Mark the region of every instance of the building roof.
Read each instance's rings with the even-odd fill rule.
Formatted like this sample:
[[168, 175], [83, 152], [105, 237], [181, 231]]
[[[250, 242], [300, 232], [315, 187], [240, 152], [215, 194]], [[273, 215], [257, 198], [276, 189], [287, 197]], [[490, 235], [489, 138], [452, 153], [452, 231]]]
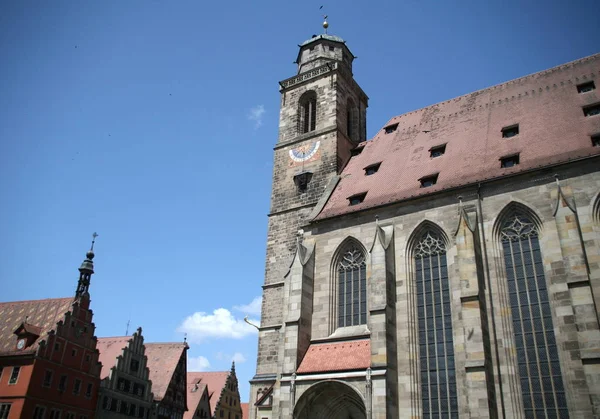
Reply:
[[249, 418], [249, 403], [240, 403], [240, 406], [242, 410], [242, 419], [246, 419]]
[[[59, 321], [63, 319], [65, 314], [71, 309], [74, 298], [63, 298], [36, 300], [9, 302], [0, 303], [0, 355], [32, 353], [37, 350], [41, 341], [46, 339], [49, 332], [54, 329]], [[35, 333], [39, 336], [27, 349], [16, 351], [16, 336], [14, 333], [23, 323], [26, 331]]]
[[334, 42], [345, 43], [345, 41], [340, 37], [333, 35], [325, 34], [322, 34], [318, 35], [314, 35], [309, 39], [303, 42], [300, 46], [301, 47], [317, 41], [322, 39]]
[[193, 418], [200, 402], [207, 385], [200, 382], [201, 380], [193, 376], [192, 377], [189, 372], [187, 375], [187, 400], [188, 410], [184, 414], [183, 419], [189, 419]]
[[326, 372], [356, 370], [360, 370], [369, 368], [371, 364], [371, 348], [369, 339], [354, 340], [356, 341], [315, 344], [311, 344], [300, 365], [297, 370], [297, 373], [305, 373]]
[[159, 401], [163, 399], [165, 395], [179, 361], [183, 353], [188, 347], [186, 343], [182, 342], [176, 343], [145, 343], [145, 352], [147, 359], [147, 366], [149, 369], [149, 378], [152, 383], [152, 390], [154, 394], [154, 399]]
[[100, 351], [99, 360], [102, 364], [100, 376], [101, 379], [108, 377], [111, 369], [116, 365], [117, 357], [121, 355], [124, 348], [128, 347], [129, 341], [133, 338], [130, 336], [124, 336], [122, 337], [114, 337], [98, 338], [96, 347]]
[[[352, 158], [341, 172], [339, 181], [316, 220], [327, 218], [427, 195], [456, 187], [473, 184], [587, 157], [600, 155], [600, 148], [592, 146], [590, 135], [600, 131], [600, 116], [585, 117], [583, 107], [600, 101], [597, 91], [580, 94], [575, 86], [600, 75], [600, 53], [570, 63], [391, 118], [386, 127], [397, 125], [395, 131], [387, 134], [384, 127], [369, 141], [365, 142], [363, 152]], [[500, 158], [519, 154], [519, 164], [510, 168], [501, 168]], [[519, 134], [510, 138], [503, 138], [502, 128], [519, 124]], [[435, 186], [423, 188], [419, 179], [438, 174]], [[430, 156], [431, 147], [446, 145], [444, 156], [434, 158]], [[369, 176], [365, 176], [365, 167], [381, 162], [378, 172]], [[350, 206], [348, 198], [366, 193], [362, 203]]]
[[211, 415], [215, 416], [216, 406], [222, 391], [225, 387], [230, 372], [226, 371], [222, 372], [188, 372], [188, 380], [196, 380], [201, 383], [207, 385], [210, 401]]

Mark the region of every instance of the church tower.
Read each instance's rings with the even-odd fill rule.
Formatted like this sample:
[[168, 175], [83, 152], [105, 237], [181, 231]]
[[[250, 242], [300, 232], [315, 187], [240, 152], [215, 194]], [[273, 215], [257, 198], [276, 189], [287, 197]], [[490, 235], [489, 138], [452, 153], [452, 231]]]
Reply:
[[[312, 309], [312, 298], [303, 298], [300, 324], [295, 343], [284, 342], [291, 338], [285, 333], [287, 290], [286, 276], [296, 253], [299, 232], [319, 211], [325, 203], [329, 192], [337, 185], [340, 173], [360, 143], [366, 141], [366, 113], [368, 98], [353, 77], [352, 68], [354, 57], [342, 38], [325, 33], [316, 35], [299, 45], [296, 75], [279, 82], [281, 95], [279, 134], [274, 150], [273, 182], [269, 217], [265, 276], [256, 374], [251, 383], [250, 418], [263, 418], [288, 417], [280, 409], [279, 379], [284, 369], [295, 370], [310, 341], [310, 313]], [[299, 352], [294, 354], [291, 366], [284, 368], [285, 351], [293, 346]], [[325, 31], [329, 24], [324, 22]]]

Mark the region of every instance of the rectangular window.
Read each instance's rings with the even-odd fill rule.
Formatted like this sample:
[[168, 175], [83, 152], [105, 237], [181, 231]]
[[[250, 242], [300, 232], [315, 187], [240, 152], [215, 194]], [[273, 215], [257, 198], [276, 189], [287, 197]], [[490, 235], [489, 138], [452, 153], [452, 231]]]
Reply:
[[17, 383], [20, 371], [20, 367], [16, 366], [12, 368], [12, 372], [11, 375], [9, 379], [9, 385], [13, 385]]
[[52, 409], [50, 410], [49, 419], [60, 419], [61, 417], [61, 410], [57, 409]]
[[144, 418], [145, 414], [145, 408], [141, 406], [139, 406], [138, 411], [138, 416], [136, 417], [140, 418]]
[[434, 174], [436, 175], [427, 176], [420, 179], [421, 188], [425, 188], [430, 187], [436, 184], [437, 183], [438, 175], [440, 174]]
[[130, 402], [129, 407], [127, 414], [128, 416], [135, 417], [136, 407], [137, 406], [133, 403], [131, 403]]
[[88, 383], [85, 394], [86, 399], [87, 398], [91, 398], [92, 395], [93, 385], [92, 383]]
[[130, 362], [130, 371], [133, 372], [137, 372], [139, 369], [139, 361], [135, 359], [132, 359]]
[[75, 379], [74, 383], [73, 394], [77, 395], [80, 394], [82, 381], [79, 379]]
[[595, 103], [597, 104], [590, 105], [583, 108], [583, 112], [586, 117], [594, 116], [600, 114], [600, 103]]
[[584, 93], [589, 92], [595, 90], [595, 86], [594, 81], [591, 81], [577, 85], [577, 89], [578, 93]]
[[45, 419], [46, 408], [43, 406], [38, 406], [35, 406], [34, 412], [33, 419]]
[[60, 345], [59, 343], [55, 343], [54, 346], [54, 351], [59, 351], [60, 349]]
[[128, 403], [125, 401], [121, 401], [119, 408], [119, 413], [121, 413], [126, 414], [128, 410]]
[[431, 148], [430, 151], [430, 157], [433, 158], [439, 157], [445, 154], [446, 144], [444, 144], [442, 145], [436, 146]]
[[600, 147], [600, 134], [596, 134], [591, 136], [592, 145], [595, 147]]
[[519, 154], [518, 154], [510, 156], [504, 157], [500, 159], [501, 163], [501, 168], [508, 168], [513, 167], [519, 164]]
[[395, 132], [397, 129], [399, 124], [397, 123], [393, 124], [391, 124], [385, 127], [384, 130], [386, 134], [389, 134]]
[[62, 375], [60, 378], [60, 379], [58, 387], [59, 391], [64, 391], [66, 390], [67, 382], [67, 375]]
[[75, 413], [71, 412], [67, 412], [66, 415], [66, 419], [76, 419], [76, 417]]
[[74, 358], [77, 354], [77, 349], [73, 348], [72, 351], [72, 355]]
[[515, 136], [519, 134], [519, 126], [520, 125], [517, 124], [502, 128], [502, 137], [505, 138], [510, 138]]
[[0, 419], [6, 419], [8, 418], [11, 407], [11, 403], [0, 403]]
[[45, 372], [43, 384], [44, 387], [50, 387], [52, 383], [53, 373], [53, 371], [51, 370], [46, 370]]

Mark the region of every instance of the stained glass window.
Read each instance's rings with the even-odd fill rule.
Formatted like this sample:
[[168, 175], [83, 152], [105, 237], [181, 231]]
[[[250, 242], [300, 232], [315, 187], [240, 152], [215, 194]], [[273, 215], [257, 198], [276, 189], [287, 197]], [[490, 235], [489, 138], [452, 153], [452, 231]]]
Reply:
[[501, 238], [507, 275], [508, 288], [517, 355], [517, 363], [525, 414], [525, 418], [537, 419], [568, 418], [568, 413], [552, 319], [537, 230], [536, 226], [527, 215], [518, 212], [511, 215], [503, 225], [501, 231]]
[[338, 265], [338, 327], [343, 327], [366, 324], [367, 320], [366, 315], [366, 265], [364, 253], [356, 247], [350, 247], [343, 255]]
[[415, 254], [415, 279], [417, 290], [417, 300], [422, 407], [423, 411], [423, 418], [458, 418], [458, 402], [456, 382], [449, 286], [445, 244], [441, 237], [432, 231], [427, 231], [416, 245]]

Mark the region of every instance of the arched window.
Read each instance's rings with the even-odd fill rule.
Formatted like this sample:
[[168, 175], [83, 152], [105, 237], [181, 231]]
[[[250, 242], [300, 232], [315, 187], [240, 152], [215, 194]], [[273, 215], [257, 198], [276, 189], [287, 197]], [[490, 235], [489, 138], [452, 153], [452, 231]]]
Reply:
[[352, 243], [345, 250], [342, 254], [337, 266], [338, 282], [338, 327], [343, 327], [359, 325], [367, 323], [366, 300], [366, 266], [365, 255], [359, 247]]
[[440, 234], [431, 229], [425, 231], [420, 237], [414, 248], [416, 293], [419, 336], [419, 351], [423, 418], [458, 418], [458, 400], [457, 396], [450, 295], [445, 243]]
[[552, 319], [538, 236], [537, 226], [523, 210], [513, 211], [505, 218], [500, 230], [500, 237], [503, 249], [517, 356], [518, 368], [525, 414], [525, 418], [568, 418], [568, 413]]
[[316, 130], [316, 106], [317, 108], [316, 93], [313, 91], [308, 91], [302, 95], [299, 101], [298, 118], [298, 132], [302, 134]]

